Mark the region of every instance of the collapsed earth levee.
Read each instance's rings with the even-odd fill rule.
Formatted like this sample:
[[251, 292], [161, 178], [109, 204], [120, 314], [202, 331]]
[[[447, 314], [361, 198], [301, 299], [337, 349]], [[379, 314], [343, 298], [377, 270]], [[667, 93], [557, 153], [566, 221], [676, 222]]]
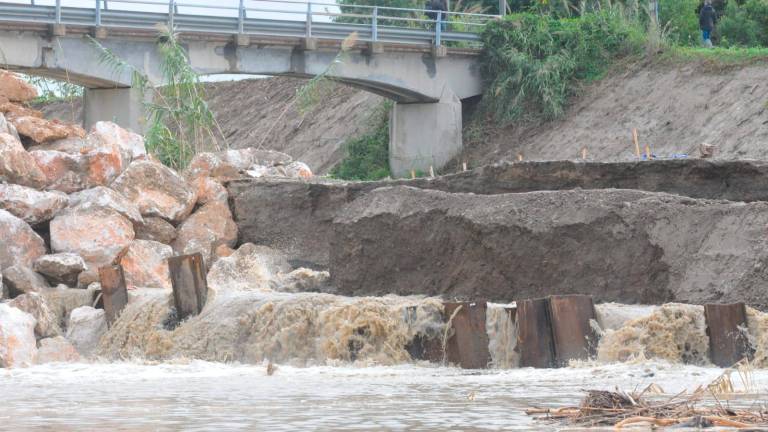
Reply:
[[240, 241], [267, 245], [284, 251], [296, 262], [322, 267], [329, 266], [329, 246], [333, 231], [332, 227], [334, 218], [345, 215], [345, 206], [360, 197], [378, 188], [401, 185], [454, 193], [472, 193], [486, 195], [554, 190], [589, 189], [629, 189], [666, 193], [700, 199], [740, 201], [768, 201], [768, 163], [752, 161], [709, 161], [697, 159], [620, 163], [606, 163], [561, 161], [543, 162], [503, 163], [485, 166], [471, 171], [429, 179], [370, 182], [343, 182], [328, 180], [296, 181], [288, 180], [246, 180], [234, 181], [229, 184], [230, 201], [240, 232]]
[[602, 301], [653, 304], [672, 300], [692, 303], [746, 301], [759, 307], [767, 306], [762, 291], [768, 279], [765, 267], [768, 257], [765, 230], [768, 223], [768, 202], [742, 203], [694, 199], [666, 194], [614, 189], [554, 191], [491, 195], [457, 194], [398, 186], [378, 189], [354, 201], [335, 220], [329, 248], [332, 283], [344, 295], [423, 294], [465, 299], [488, 298], [500, 302], [556, 294], [589, 294]]

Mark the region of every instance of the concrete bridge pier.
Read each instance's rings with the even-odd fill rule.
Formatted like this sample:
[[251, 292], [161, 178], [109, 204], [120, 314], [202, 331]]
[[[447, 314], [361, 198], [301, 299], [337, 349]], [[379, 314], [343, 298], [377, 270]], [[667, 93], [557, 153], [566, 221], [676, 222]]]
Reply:
[[393, 177], [409, 177], [412, 170], [427, 173], [432, 166], [436, 171], [443, 167], [462, 151], [462, 106], [460, 100], [449, 87], [445, 86], [439, 101], [432, 103], [395, 103], [390, 116], [390, 132], [389, 155], [390, 167]]
[[89, 129], [93, 124], [99, 121], [110, 121], [139, 134], [146, 132], [146, 112], [142, 97], [141, 91], [131, 88], [96, 88], [84, 90], [84, 98], [83, 122], [85, 128]]

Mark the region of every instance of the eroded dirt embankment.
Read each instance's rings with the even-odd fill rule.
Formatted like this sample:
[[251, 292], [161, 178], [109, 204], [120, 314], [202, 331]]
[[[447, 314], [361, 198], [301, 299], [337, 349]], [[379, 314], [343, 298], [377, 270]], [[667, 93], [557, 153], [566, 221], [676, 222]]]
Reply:
[[267, 245], [284, 251], [294, 260], [315, 266], [327, 267], [333, 218], [344, 213], [345, 206], [357, 198], [377, 188], [400, 185], [458, 193], [495, 194], [527, 192], [548, 190], [593, 189], [633, 189], [654, 192], [663, 192], [696, 198], [739, 201], [768, 201], [768, 164], [751, 161], [710, 161], [693, 159], [626, 163], [579, 163], [567, 161], [513, 163], [500, 163], [457, 174], [428, 179], [372, 182], [342, 182], [325, 180], [301, 181], [256, 180], [231, 182], [229, 188], [233, 211], [240, 230], [241, 241]]
[[571, 190], [492, 195], [454, 194], [399, 186], [374, 190], [350, 204], [335, 220], [329, 249], [332, 281], [340, 293], [353, 295], [424, 294], [471, 299], [486, 298], [499, 302], [555, 294], [592, 294], [597, 300], [634, 303], [741, 301], [763, 308], [767, 305], [762, 290], [768, 280], [768, 239], [764, 233], [768, 222], [768, 202], [740, 203], [691, 199], [662, 193], [622, 190]]
[[636, 156], [631, 129], [638, 129], [642, 151], [647, 143], [654, 154], [667, 157], [676, 154], [698, 155], [699, 144], [706, 143], [718, 146], [718, 159], [768, 159], [768, 69], [764, 63], [744, 66], [718, 66], [702, 61], [691, 61], [683, 63], [666, 64], [658, 62], [631, 65], [582, 90], [581, 95], [573, 98], [563, 118], [557, 121], [525, 123], [499, 128], [485, 122], [465, 133], [465, 151], [461, 158], [475, 167], [505, 159], [513, 160], [521, 153], [526, 160], [558, 160], [579, 158], [583, 147], [587, 148], [588, 159], [601, 161], [631, 160]]

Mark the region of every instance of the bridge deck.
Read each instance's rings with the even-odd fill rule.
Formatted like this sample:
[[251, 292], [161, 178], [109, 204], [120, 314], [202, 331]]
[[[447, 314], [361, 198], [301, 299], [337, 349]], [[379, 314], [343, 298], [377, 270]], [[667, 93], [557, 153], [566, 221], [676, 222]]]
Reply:
[[[219, 3], [210, 5], [184, 4], [170, 0], [167, 12], [140, 10], [114, 10], [115, 5], [133, 5], [139, 3], [156, 7], [166, 5], [161, 3], [131, 0], [109, 0], [110, 10], [103, 7], [104, 1], [96, 1], [94, 8], [72, 7], [62, 6], [60, 0], [54, 6], [0, 3], [0, 22], [4, 27], [9, 25], [21, 29], [43, 25], [59, 24], [68, 26], [99, 27], [126, 32], [136, 32], [155, 31], [157, 23], [167, 23], [187, 37], [194, 34], [231, 36], [236, 34], [247, 35], [257, 39], [303, 39], [310, 38], [329, 41], [342, 41], [354, 32], [360, 42], [376, 42], [393, 46], [402, 45], [424, 46], [441, 45], [447, 42], [465, 47], [477, 47], [480, 42], [480, 34], [486, 22], [498, 17], [491, 15], [446, 12], [447, 17], [442, 26], [427, 18], [429, 11], [409, 9], [365, 6], [352, 6], [307, 2], [304, 20], [294, 19], [303, 14], [295, 10], [250, 8], [241, 0], [239, 8], [223, 6]], [[367, 8], [367, 13], [346, 13], [347, 8]], [[208, 15], [188, 13], [194, 10], [212, 10]], [[273, 1], [279, 5], [298, 4], [290, 1]], [[276, 14], [290, 19], [268, 19]], [[342, 9], [337, 13], [328, 10], [330, 6]], [[179, 6], [186, 7], [185, 13], [179, 13]], [[320, 11], [314, 10], [319, 6], [324, 8]]]

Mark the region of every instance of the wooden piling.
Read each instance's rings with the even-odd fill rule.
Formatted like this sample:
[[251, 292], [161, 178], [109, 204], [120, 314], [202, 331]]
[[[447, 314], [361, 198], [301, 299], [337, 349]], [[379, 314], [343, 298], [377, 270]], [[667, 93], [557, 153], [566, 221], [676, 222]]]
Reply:
[[592, 297], [585, 295], [557, 295], [549, 297], [549, 313], [553, 338], [555, 357], [555, 365], [560, 366], [567, 366], [571, 360], [587, 360], [596, 354], [598, 335], [590, 324], [590, 320], [597, 320]]
[[445, 358], [448, 364], [456, 364], [466, 369], [476, 369], [487, 368], [491, 360], [489, 349], [489, 341], [486, 328], [486, 316], [487, 302], [461, 302], [459, 303], [444, 303], [444, 319], [451, 328], [453, 334], [445, 341]]
[[207, 284], [204, 261], [202, 256], [199, 252], [194, 254], [172, 257], [168, 259], [168, 264], [172, 285], [175, 305], [179, 320], [182, 320], [189, 316], [198, 314], [202, 311], [207, 299]]
[[123, 269], [121, 265], [111, 265], [99, 268], [99, 276], [101, 287], [102, 298], [107, 324], [111, 327], [127, 304], [128, 298], [126, 284]]
[[517, 349], [520, 355], [520, 367], [550, 368], [555, 366], [555, 358], [554, 343], [549, 313], [549, 299], [542, 298], [517, 301], [516, 325], [518, 333], [517, 340]]
[[742, 329], [747, 328], [746, 307], [744, 303], [734, 304], [708, 304], [704, 306], [707, 328], [710, 344], [710, 359], [712, 363], [720, 367], [730, 367], [741, 360], [750, 356], [749, 345], [746, 335]]

